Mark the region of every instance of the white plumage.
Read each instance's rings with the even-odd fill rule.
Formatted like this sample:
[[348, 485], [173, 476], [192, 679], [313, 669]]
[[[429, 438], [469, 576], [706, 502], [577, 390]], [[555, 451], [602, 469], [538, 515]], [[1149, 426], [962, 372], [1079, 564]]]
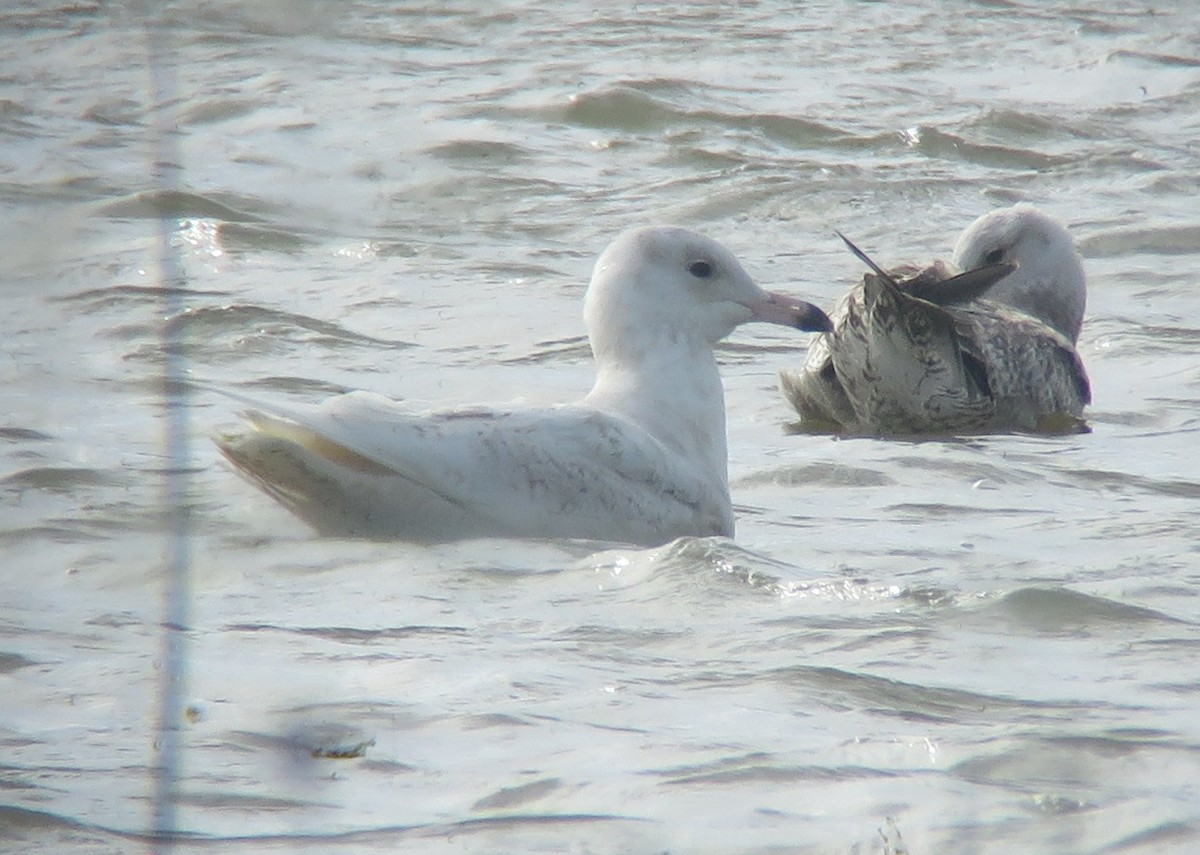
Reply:
[[654, 227], [624, 233], [598, 258], [585, 300], [585, 318], [597, 368], [596, 384], [581, 403], [529, 409], [473, 409], [421, 415], [378, 395], [357, 391], [311, 407], [285, 407], [249, 401], [251, 433], [219, 437], [219, 448], [236, 467], [275, 498], [322, 532], [436, 541], [485, 536], [576, 538], [655, 545], [683, 535], [733, 535], [734, 523], [728, 490], [724, 398], [712, 346], [741, 323], [758, 319], [808, 330], [829, 330], [829, 319], [813, 305], [758, 288], [731, 253], [712, 240], [677, 227]]

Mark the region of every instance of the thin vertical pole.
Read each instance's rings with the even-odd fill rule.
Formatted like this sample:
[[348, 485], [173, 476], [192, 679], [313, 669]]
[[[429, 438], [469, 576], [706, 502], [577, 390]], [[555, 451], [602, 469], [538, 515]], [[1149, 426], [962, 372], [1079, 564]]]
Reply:
[[155, 747], [152, 835], [152, 852], [172, 852], [177, 832], [177, 806], [182, 768], [184, 713], [187, 679], [190, 596], [189, 586], [191, 521], [189, 499], [190, 435], [186, 353], [179, 326], [168, 322], [185, 308], [186, 283], [177, 245], [171, 240], [178, 221], [171, 214], [171, 201], [180, 188], [181, 164], [175, 115], [177, 85], [169, 25], [147, 14], [146, 41], [151, 88], [151, 110], [154, 153], [152, 178], [161, 209], [158, 219], [158, 260], [163, 311], [161, 342], [164, 356], [162, 395], [165, 457], [164, 478], [164, 503], [167, 515], [159, 674], [159, 711]]

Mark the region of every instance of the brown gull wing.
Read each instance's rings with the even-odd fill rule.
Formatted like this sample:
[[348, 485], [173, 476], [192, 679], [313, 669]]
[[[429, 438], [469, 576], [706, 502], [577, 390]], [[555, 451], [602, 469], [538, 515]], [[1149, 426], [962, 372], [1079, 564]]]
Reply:
[[1082, 423], [1083, 410], [1091, 401], [1090, 383], [1077, 349], [1065, 336], [1033, 317], [1004, 305], [985, 300], [952, 311], [963, 351], [986, 370], [988, 387], [995, 402], [995, 419], [1023, 430], [1042, 430], [1048, 425], [1069, 424], [1076, 430]]

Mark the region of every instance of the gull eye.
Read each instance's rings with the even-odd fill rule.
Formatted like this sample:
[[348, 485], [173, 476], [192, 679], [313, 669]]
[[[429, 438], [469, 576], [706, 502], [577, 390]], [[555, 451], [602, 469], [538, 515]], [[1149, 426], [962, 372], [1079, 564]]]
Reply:
[[1003, 259], [1005, 250], [998, 248], [987, 253], [984, 257], [984, 262], [989, 265], [1000, 263]]
[[699, 260], [691, 263], [688, 267], [689, 272], [694, 276], [698, 278], [709, 278], [713, 272], [713, 264], [703, 260]]

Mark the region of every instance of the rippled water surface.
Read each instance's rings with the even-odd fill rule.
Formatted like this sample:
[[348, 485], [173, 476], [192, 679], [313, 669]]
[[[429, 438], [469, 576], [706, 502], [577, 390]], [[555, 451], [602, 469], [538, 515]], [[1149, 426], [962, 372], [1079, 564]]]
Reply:
[[[1089, 434], [889, 441], [796, 434], [774, 376], [800, 361], [808, 341], [781, 328], [743, 328], [723, 348], [737, 540], [684, 540], [650, 551], [593, 544], [490, 541], [431, 547], [318, 538], [227, 469], [206, 436], [237, 419], [236, 405], [202, 390], [189, 394], [190, 583], [178, 850], [188, 852], [1193, 853], [1200, 844], [1200, 295], [1200, 35], [1193, 2], [638, 3], [28, 3], [0, 12], [0, 333], [0, 851], [45, 853], [146, 851], [158, 713], [166, 537], [164, 381], [168, 336], [179, 337], [190, 378], [251, 394], [313, 401], [347, 387], [372, 389], [426, 407], [483, 401], [575, 399], [591, 382], [579, 306], [593, 257], [623, 227], [670, 220], [708, 233], [732, 247], [759, 281], [830, 306], [862, 271], [831, 234], [837, 227], [888, 263], [947, 255], [959, 230], [983, 211], [1026, 199], [1069, 223], [1086, 260], [1091, 296], [1080, 347], [1095, 386]], [[184, 294], [164, 292], [157, 230], [163, 214], [187, 277]], [[179, 170], [156, 180], [154, 162], [174, 148]], [[162, 121], [150, 110], [156, 85], [164, 87]]]

